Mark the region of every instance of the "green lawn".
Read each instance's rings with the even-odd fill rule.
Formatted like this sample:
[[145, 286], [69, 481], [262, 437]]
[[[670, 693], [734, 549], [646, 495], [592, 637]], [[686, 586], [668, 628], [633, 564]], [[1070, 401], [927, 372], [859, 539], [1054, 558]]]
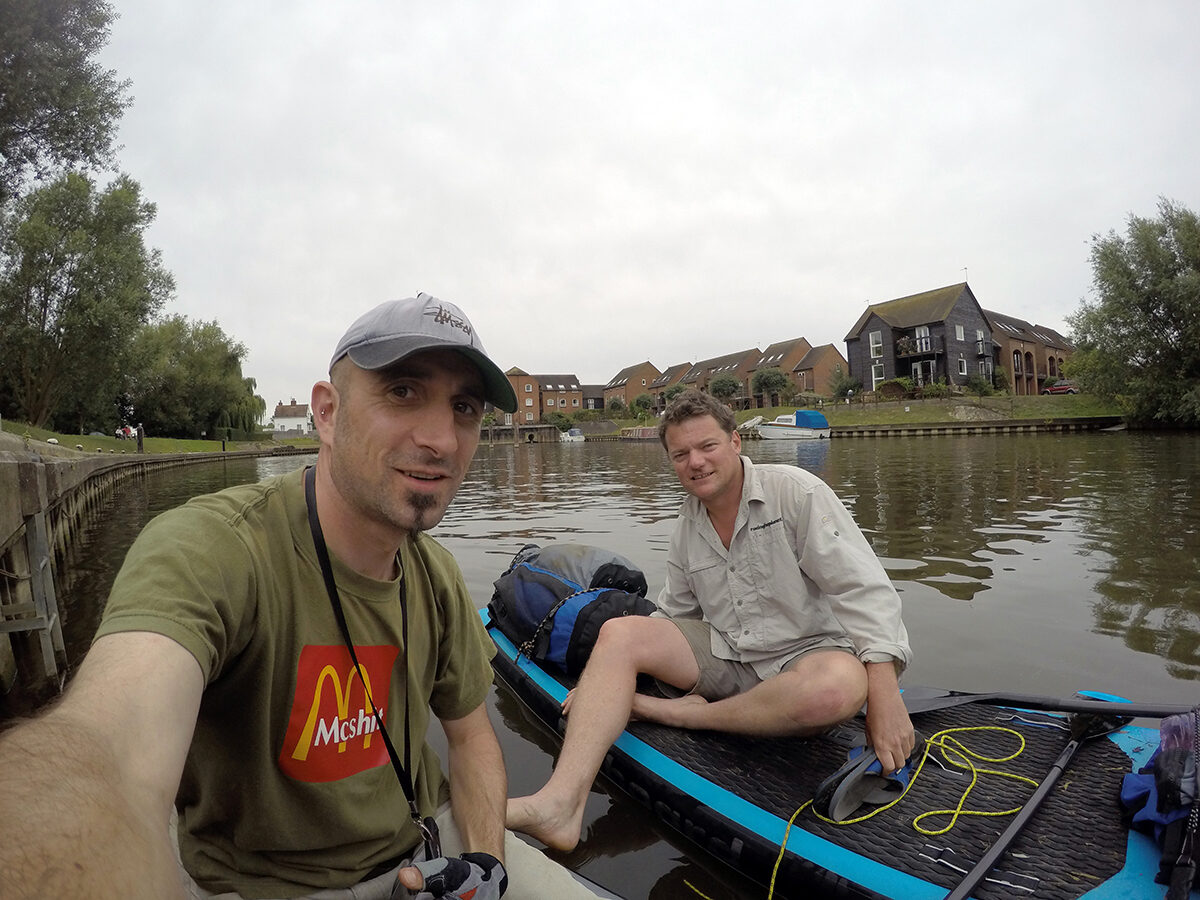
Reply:
[[[859, 403], [827, 403], [821, 409], [833, 427], [846, 426], [902, 424], [930, 424], [964, 421], [964, 416], [954, 414], [958, 407], [982, 409], [986, 418], [1005, 419], [1041, 419], [1123, 415], [1117, 404], [1103, 401], [1088, 395], [1011, 396], [1000, 395], [982, 398], [972, 396], [941, 400], [911, 400]], [[770, 420], [781, 414], [790, 413], [795, 407], [740, 411], [736, 414], [739, 424], [756, 415], [762, 415], [765, 420]]]
[[[133, 454], [137, 451], [137, 440], [120, 440], [113, 436], [95, 436], [62, 434], [5, 419], [3, 423], [3, 433], [22, 439], [28, 437], [39, 452], [53, 452], [44, 442], [51, 438], [58, 440], [57, 451], [67, 451], [62, 455], [73, 455], [78, 444], [87, 453]], [[223, 449], [220, 441], [146, 437], [143, 443], [145, 452], [152, 454], [203, 452], [219, 452]], [[313, 439], [290, 439], [278, 444], [269, 440], [257, 442], [226, 441], [226, 450], [267, 449], [274, 446], [311, 446], [315, 452], [319, 443]], [[11, 439], [0, 445], [0, 449], [10, 449], [17, 445]]]

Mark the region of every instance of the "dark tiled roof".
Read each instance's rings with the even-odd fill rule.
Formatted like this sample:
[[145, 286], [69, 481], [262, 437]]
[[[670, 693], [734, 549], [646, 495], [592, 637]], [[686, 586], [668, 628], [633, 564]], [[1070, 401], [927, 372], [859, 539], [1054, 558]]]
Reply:
[[680, 379], [686, 372], [692, 368], [691, 362], [677, 364], [669, 367], [659, 376], [647, 386], [652, 389], [670, 386]]
[[297, 403], [293, 398], [290, 404], [278, 403], [274, 413], [274, 418], [307, 418], [308, 414], [308, 404], [302, 403]]
[[649, 366], [653, 367], [649, 360], [640, 363], [628, 366], [619, 371], [605, 386], [608, 389], [624, 385], [630, 378], [634, 376], [637, 370], [645, 366]]
[[761, 354], [759, 358], [751, 367], [751, 371], [766, 367], [777, 366], [800, 345], [804, 345], [808, 343], [805, 338], [801, 337], [795, 339], [773, 343]]
[[815, 368], [823, 358], [831, 353], [837, 357], [839, 361], [843, 361], [843, 358], [838, 350], [831, 344], [825, 344], [811, 349], [796, 365], [791, 371], [798, 372], [809, 369]]
[[743, 374], [742, 364], [750, 354], [760, 352], [754, 348], [702, 361], [692, 366], [684, 376], [680, 379], [680, 383], [692, 383], [699, 380], [706, 372], [715, 376], [719, 374]]
[[538, 374], [533, 376], [543, 391], [577, 391], [581, 390], [578, 378], [572, 374]]
[[902, 329], [944, 321], [964, 291], [969, 291], [968, 284], [964, 282], [868, 306], [844, 340], [860, 338], [862, 329], [871, 316], [875, 315], [894, 328]]

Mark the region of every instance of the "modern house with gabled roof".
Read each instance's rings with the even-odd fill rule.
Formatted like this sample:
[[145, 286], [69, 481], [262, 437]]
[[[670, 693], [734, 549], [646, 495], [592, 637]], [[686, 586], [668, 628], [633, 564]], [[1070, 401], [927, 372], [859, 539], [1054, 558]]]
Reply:
[[1007, 371], [1010, 390], [1016, 395], [1031, 395], [1040, 393], [1043, 384], [1049, 377], [1056, 380], [1063, 378], [1063, 364], [1075, 350], [1074, 345], [1055, 330], [994, 311], [982, 310], [991, 328], [994, 342], [996, 364]]
[[864, 391], [875, 390], [880, 383], [898, 377], [910, 377], [918, 387], [942, 379], [951, 384], [964, 385], [972, 374], [992, 375], [994, 363], [990, 326], [968, 283], [964, 282], [868, 306], [845, 338], [849, 373], [862, 381]]
[[705, 360], [695, 364], [680, 378], [679, 383], [688, 388], [695, 388], [706, 392], [711, 381], [719, 375], [730, 375], [741, 383], [741, 391], [728, 401], [732, 407], [743, 409], [750, 406], [749, 369], [763, 355], [756, 347], [746, 350]]
[[613, 398], [619, 399], [624, 407], [629, 408], [639, 395], [651, 393], [648, 385], [661, 375], [660, 370], [648, 360], [623, 368], [604, 386], [604, 401], [606, 409]]
[[833, 344], [825, 344], [811, 349], [793, 368], [791, 373], [798, 393], [818, 394], [829, 397], [832, 393], [832, 383], [839, 370], [848, 374], [849, 368], [846, 360]]

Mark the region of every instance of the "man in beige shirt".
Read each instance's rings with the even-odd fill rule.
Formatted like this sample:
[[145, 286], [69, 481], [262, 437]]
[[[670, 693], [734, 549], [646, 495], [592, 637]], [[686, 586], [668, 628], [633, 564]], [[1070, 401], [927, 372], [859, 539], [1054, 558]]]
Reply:
[[[878, 560], [845, 507], [820, 479], [792, 466], [755, 466], [742, 455], [733, 413], [709, 395], [690, 390], [671, 402], [660, 425], [660, 439], [688, 497], [682, 506], [668, 553], [667, 580], [653, 617], [622, 617], [606, 623], [578, 686], [563, 705], [570, 717], [563, 749], [551, 779], [537, 794], [508, 801], [507, 825], [560, 849], [570, 849], [578, 842], [586, 796], [607, 751], [632, 716], [673, 726], [767, 736], [811, 734], [854, 716], [866, 702], [866, 733], [886, 774], [901, 768], [915, 744], [914, 732], [901, 698], [897, 678], [911, 657], [897, 594]], [[636, 693], [640, 673], [655, 676], [668, 698]]]

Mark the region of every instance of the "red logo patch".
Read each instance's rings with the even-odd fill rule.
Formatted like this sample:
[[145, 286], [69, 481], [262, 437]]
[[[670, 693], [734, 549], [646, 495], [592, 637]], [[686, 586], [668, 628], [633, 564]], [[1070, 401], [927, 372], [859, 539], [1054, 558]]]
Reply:
[[338, 780], [388, 762], [388, 755], [368, 695], [375, 701], [386, 721], [392, 670], [400, 649], [393, 646], [355, 647], [362, 671], [356, 670], [345, 646], [310, 645], [303, 648], [298, 664], [295, 695], [279, 763], [281, 769], [291, 777], [303, 782], [326, 782]]

